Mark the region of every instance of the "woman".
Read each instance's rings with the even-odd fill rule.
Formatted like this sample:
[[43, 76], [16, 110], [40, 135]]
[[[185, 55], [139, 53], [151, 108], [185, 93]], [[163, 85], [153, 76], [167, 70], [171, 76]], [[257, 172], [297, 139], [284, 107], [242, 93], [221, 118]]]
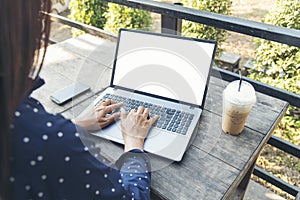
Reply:
[[[110, 100], [106, 100], [91, 108], [89, 113], [71, 121], [64, 118], [60, 115], [54, 115], [46, 112], [42, 105], [37, 100], [30, 97], [31, 92], [42, 85], [43, 81], [38, 77], [44, 58], [48, 42], [50, 26], [49, 17], [41, 12], [48, 12], [51, 7], [50, 2], [45, 0], [35, 1], [31, 0], [23, 1], [1, 0], [0, 5], [0, 84], [1, 106], [0, 117], [1, 130], [0, 139], [1, 152], [0, 159], [1, 172], [0, 199], [150, 199], [150, 164], [147, 156], [143, 152], [143, 144], [151, 126], [158, 117], [147, 119], [150, 110], [140, 107], [136, 110], [132, 110], [128, 115], [124, 112], [114, 114], [110, 118], [105, 117], [107, 113], [122, 106]], [[86, 129], [97, 129], [105, 127], [117, 117], [121, 117], [121, 121], [125, 152], [115, 164], [110, 164], [100, 155], [99, 151], [91, 141], [84, 134]]]

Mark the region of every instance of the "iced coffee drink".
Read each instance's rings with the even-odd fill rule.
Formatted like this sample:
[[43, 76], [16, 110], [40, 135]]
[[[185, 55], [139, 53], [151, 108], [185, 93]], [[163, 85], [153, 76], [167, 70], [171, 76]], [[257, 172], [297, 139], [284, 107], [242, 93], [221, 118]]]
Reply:
[[234, 135], [239, 135], [242, 131], [252, 107], [256, 101], [256, 97], [254, 88], [251, 84], [245, 81], [240, 82], [239, 80], [230, 83], [225, 89], [223, 93], [223, 107], [222, 124], [222, 128], [224, 132]]

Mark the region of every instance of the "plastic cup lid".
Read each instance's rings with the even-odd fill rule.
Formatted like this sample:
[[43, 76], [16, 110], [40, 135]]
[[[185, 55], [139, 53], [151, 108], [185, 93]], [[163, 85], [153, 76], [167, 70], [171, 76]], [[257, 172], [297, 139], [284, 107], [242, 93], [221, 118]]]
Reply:
[[225, 94], [226, 99], [235, 104], [241, 105], [247, 105], [254, 104], [256, 101], [256, 96], [255, 91], [252, 85], [249, 83], [245, 81], [242, 81], [240, 91], [238, 91], [239, 85], [239, 79], [228, 84], [224, 91], [224, 96]]

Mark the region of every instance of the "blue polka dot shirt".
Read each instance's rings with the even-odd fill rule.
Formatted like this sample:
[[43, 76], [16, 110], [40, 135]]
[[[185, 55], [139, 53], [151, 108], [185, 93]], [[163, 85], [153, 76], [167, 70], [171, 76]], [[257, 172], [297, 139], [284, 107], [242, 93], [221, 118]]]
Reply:
[[[101, 152], [89, 138], [84, 134], [84, 130], [79, 130], [71, 121], [66, 119], [59, 114], [55, 115], [47, 113], [39, 101], [27, 96], [14, 113], [14, 122], [11, 126], [13, 135], [13, 148], [11, 161], [12, 165], [12, 173], [10, 177], [10, 181], [13, 189], [13, 199], [49, 199], [54, 200], [65, 199], [74, 200], [78, 199], [82, 200], [95, 199], [150, 199], [150, 180], [151, 176], [149, 159], [146, 154], [138, 150], [133, 151], [122, 154], [116, 163], [109, 163], [105, 158], [101, 156]], [[39, 79], [35, 89], [45, 83], [42, 79]]]

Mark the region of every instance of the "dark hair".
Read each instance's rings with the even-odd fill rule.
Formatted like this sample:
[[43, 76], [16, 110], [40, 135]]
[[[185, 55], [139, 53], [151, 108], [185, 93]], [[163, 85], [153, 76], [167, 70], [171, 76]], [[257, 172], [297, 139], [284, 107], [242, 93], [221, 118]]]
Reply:
[[38, 75], [42, 65], [44, 58], [48, 41], [50, 29], [50, 23], [49, 16], [43, 13], [49, 12], [51, 8], [51, 4], [50, 0], [28, 0], [24, 1], [2, 0], [0, 2], [0, 167], [0, 200], [9, 199], [10, 195], [9, 181], [10, 169], [9, 158], [11, 154], [11, 137], [9, 125], [12, 123], [13, 115], [17, 106], [25, 95], [31, 88], [34, 80]]

